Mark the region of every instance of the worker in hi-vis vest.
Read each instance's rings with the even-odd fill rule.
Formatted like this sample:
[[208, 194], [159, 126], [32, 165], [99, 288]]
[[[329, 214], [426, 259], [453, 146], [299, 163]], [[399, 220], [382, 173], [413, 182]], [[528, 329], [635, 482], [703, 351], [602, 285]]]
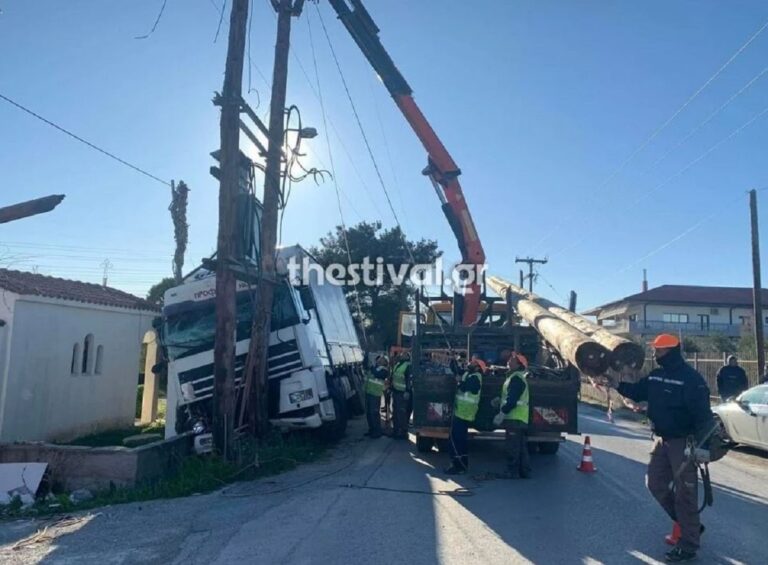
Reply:
[[531, 470], [527, 445], [527, 432], [529, 421], [529, 387], [527, 379], [528, 360], [521, 354], [513, 352], [508, 359], [507, 366], [509, 371], [503, 385], [500, 399], [494, 399], [493, 404], [498, 407], [500, 411], [494, 418], [494, 425], [504, 427], [506, 435], [505, 439], [508, 457], [508, 471], [510, 479], [529, 478]]
[[453, 415], [449, 439], [449, 450], [451, 458], [451, 466], [444, 470], [448, 474], [464, 474], [468, 469], [469, 464], [468, 451], [468, 429], [475, 419], [479, 406], [482, 384], [482, 374], [478, 360], [473, 357], [468, 364], [466, 370], [458, 381], [454, 405]]
[[377, 356], [374, 366], [369, 370], [365, 372], [365, 378], [366, 416], [369, 429], [365, 435], [373, 439], [378, 438], [382, 436], [380, 407], [386, 381], [389, 377], [388, 362], [387, 356]]
[[395, 439], [408, 439], [408, 425], [410, 417], [409, 409], [411, 398], [411, 362], [409, 353], [403, 352], [399, 357], [392, 369], [391, 380], [391, 386], [393, 398], [393, 430], [392, 437]]

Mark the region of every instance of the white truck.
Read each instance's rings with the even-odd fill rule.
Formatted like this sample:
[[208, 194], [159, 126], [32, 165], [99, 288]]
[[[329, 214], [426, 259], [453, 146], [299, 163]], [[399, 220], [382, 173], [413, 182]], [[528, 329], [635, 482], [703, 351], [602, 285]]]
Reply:
[[[270, 423], [284, 429], [323, 428], [329, 437], [339, 437], [344, 434], [349, 413], [363, 413], [362, 366], [364, 355], [341, 287], [321, 280], [318, 272], [311, 270], [307, 280], [289, 280], [288, 261], [317, 263], [306, 250], [297, 245], [278, 249], [278, 283], [275, 288], [268, 356], [268, 398]], [[165, 292], [160, 339], [168, 360], [168, 386], [165, 437], [171, 437], [189, 430], [202, 434], [209, 431], [212, 418], [213, 374], [213, 352], [215, 328], [215, 272], [200, 267], [188, 275], [180, 285]], [[237, 324], [235, 378], [238, 406], [243, 387], [242, 373], [249, 346], [255, 288], [239, 280], [237, 288]]]

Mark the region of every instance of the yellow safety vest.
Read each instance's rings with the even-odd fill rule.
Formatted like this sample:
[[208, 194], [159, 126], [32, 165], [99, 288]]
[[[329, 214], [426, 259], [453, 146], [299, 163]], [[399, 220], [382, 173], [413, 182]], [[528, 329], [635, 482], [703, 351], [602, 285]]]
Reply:
[[392, 384], [393, 388], [397, 391], [402, 392], [406, 391], [406, 377], [405, 375], [407, 370], [410, 366], [410, 361], [401, 361], [395, 365], [392, 375]]
[[[478, 411], [480, 398], [480, 390], [476, 393], [456, 391], [454, 413], [456, 417], [469, 422], [473, 422]], [[478, 376], [482, 388], [482, 375], [478, 372], [473, 373], [465, 372], [462, 378], [462, 383], [472, 375]]]
[[383, 393], [384, 387], [384, 380], [375, 377], [375, 372], [369, 371], [365, 371], [365, 390], [366, 394], [377, 397], [381, 397]]
[[529, 386], [527, 380], [527, 373], [523, 371], [516, 371], [508, 375], [503, 385], [501, 401], [503, 405], [506, 401], [509, 386], [512, 379], [519, 376], [525, 385], [524, 390], [517, 403], [509, 413], [505, 415], [505, 420], [513, 420], [528, 424], [529, 420]]

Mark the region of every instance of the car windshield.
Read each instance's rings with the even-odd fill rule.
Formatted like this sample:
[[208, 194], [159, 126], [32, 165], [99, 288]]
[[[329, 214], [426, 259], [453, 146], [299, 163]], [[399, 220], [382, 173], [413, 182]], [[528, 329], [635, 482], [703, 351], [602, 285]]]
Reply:
[[[190, 309], [173, 314], [166, 319], [163, 340], [171, 359], [177, 359], [212, 349], [214, 341], [216, 321], [214, 302], [209, 301], [201, 305], [193, 305]], [[274, 293], [271, 324], [271, 330], [274, 331], [298, 324], [300, 320], [296, 309], [291, 291], [287, 285], [277, 285]], [[250, 333], [253, 308], [250, 293], [239, 293], [237, 303], [237, 341], [247, 338]]]
[[742, 393], [738, 400], [741, 402], [752, 404], [768, 404], [768, 387], [764, 386], [757, 386]]

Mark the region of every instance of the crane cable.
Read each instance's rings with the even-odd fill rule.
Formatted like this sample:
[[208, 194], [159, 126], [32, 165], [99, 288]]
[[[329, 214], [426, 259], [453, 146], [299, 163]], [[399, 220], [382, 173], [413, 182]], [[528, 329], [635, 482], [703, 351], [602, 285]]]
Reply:
[[[312, 59], [323, 124], [323, 128], [329, 159], [338, 210], [340, 218], [342, 230], [343, 240], [346, 251], [349, 266], [351, 267], [352, 263], [352, 259], [348, 237], [346, 223], [344, 217], [334, 160], [329, 135], [324, 100], [322, 92], [310, 17], [306, 18], [309, 34], [310, 42], [312, 53]], [[355, 291], [355, 299], [359, 322], [365, 343], [367, 348], [368, 341], [357, 283], [354, 287]]]
[[[326, 26], [318, 5], [316, 2], [315, 8], [328, 45], [341, 80], [357, 124], [376, 173], [380, 185], [384, 193], [389, 207], [394, 218], [412, 265], [416, 265], [416, 260], [408, 243], [406, 236], [394, 207], [376, 159], [350, 91], [348, 85]], [[450, 342], [447, 336], [441, 316], [430, 303], [427, 303], [428, 308], [433, 311], [443, 337], [449, 351], [454, 351]], [[422, 291], [428, 298], [428, 293], [422, 284]]]

